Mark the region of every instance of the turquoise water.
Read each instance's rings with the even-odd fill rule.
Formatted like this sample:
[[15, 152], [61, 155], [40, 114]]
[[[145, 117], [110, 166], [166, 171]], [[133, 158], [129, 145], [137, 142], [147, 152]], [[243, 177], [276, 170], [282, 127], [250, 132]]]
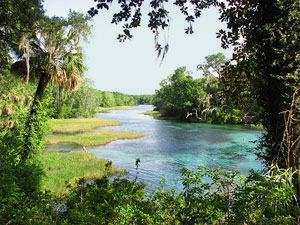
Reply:
[[184, 167], [191, 169], [195, 169], [199, 166], [206, 166], [212, 168], [221, 168], [227, 170], [239, 170], [242, 174], [246, 174], [250, 169], [259, 170], [263, 169], [262, 165], [256, 158], [254, 150], [255, 145], [253, 142], [261, 135], [262, 131], [260, 130], [243, 126], [221, 125], [204, 124], [196, 123], [181, 123], [161, 120], [157, 120], [150, 116], [139, 114], [140, 113], [154, 109], [149, 105], [144, 105], [125, 110], [115, 110], [110, 113], [101, 113], [97, 115], [100, 118], [111, 120], [117, 120], [122, 122], [122, 126], [110, 127], [102, 128], [120, 131], [130, 131], [140, 133], [144, 133], [145, 137], [133, 140], [121, 140], [113, 142], [105, 146], [93, 147], [86, 148], [88, 151], [94, 154], [98, 157], [108, 159], [120, 167], [129, 169], [131, 179], [135, 174], [135, 159], [140, 158], [139, 180], [150, 184], [154, 187], [159, 186], [160, 182], [163, 177], [167, 179], [168, 186], [177, 189], [181, 187], [180, 174], [180, 170]]

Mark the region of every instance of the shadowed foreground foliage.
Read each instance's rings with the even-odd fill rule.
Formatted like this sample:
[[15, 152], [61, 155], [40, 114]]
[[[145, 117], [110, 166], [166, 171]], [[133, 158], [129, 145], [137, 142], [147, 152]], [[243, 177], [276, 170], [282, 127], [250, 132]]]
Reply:
[[[65, 196], [62, 201], [66, 207], [66, 211], [58, 215], [60, 222], [67, 224], [297, 224], [297, 217], [300, 213], [299, 208], [293, 204], [295, 192], [288, 178], [289, 171], [279, 171], [278, 168], [273, 168], [273, 175], [261, 175], [253, 171], [246, 177], [239, 176], [237, 172], [228, 173], [221, 170], [216, 170], [199, 167], [195, 172], [185, 169], [182, 170], [182, 182], [184, 187], [181, 193], [177, 193], [173, 190], [166, 190], [164, 186], [147, 195], [145, 191], [145, 184], [132, 181], [122, 178], [117, 178], [112, 181], [106, 176], [102, 178], [94, 180], [93, 184], [86, 184], [86, 181], [82, 179], [78, 182], [78, 186], [72, 189], [69, 194]], [[209, 184], [203, 180], [210, 180]]]
[[[268, 174], [262, 175], [253, 171], [246, 177], [239, 176], [238, 172], [228, 172], [200, 167], [194, 172], [186, 169], [182, 169], [182, 178], [183, 190], [179, 193], [164, 188], [165, 181], [162, 181], [162, 187], [149, 194], [145, 191], [146, 184], [137, 182], [137, 177], [132, 181], [122, 177], [111, 179], [107, 174], [111, 173], [111, 163], [106, 163], [104, 177], [91, 180], [79, 179], [76, 186], [72, 187], [67, 194], [59, 198], [42, 193], [32, 196], [24, 194], [10, 195], [5, 198], [1, 198], [0, 223], [25, 224], [229, 224], [285, 224], [298, 224], [300, 209], [295, 202], [295, 192], [291, 180], [292, 174], [291, 170], [280, 170], [275, 166]], [[3, 195], [3, 177], [1, 181], [0, 190]]]

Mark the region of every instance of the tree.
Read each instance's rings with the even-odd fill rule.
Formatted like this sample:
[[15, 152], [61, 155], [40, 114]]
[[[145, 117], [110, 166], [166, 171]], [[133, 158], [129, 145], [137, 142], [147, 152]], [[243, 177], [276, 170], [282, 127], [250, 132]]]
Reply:
[[[28, 123], [27, 122], [28, 131], [26, 135], [26, 142], [24, 148], [23, 160], [24, 159], [28, 158], [29, 153], [34, 151], [32, 140], [32, 136], [34, 132], [33, 124], [36, 116], [46, 88], [49, 83], [53, 83], [58, 84], [59, 87], [69, 90], [75, 90], [79, 85], [81, 81], [81, 76], [85, 68], [83, 65], [83, 55], [81, 47], [78, 45], [81, 40], [86, 38], [90, 31], [87, 22], [90, 18], [82, 14], [71, 11], [68, 20], [56, 17], [51, 18], [45, 17], [39, 21], [38, 29], [35, 30], [31, 35], [23, 36], [23, 40], [21, 44], [21, 48], [29, 48], [30, 56], [24, 56], [23, 51], [18, 52], [21, 59], [12, 65], [12, 72], [19, 75], [23, 76], [29, 73], [38, 80], [38, 84], [32, 105]], [[29, 58], [30, 60], [30, 68], [25, 60]]]
[[102, 102], [102, 106], [111, 107], [115, 105], [115, 100], [113, 94], [113, 93], [106, 91], [104, 91], [103, 94]]
[[2, 72], [2, 69], [8, 68], [10, 61], [10, 57], [8, 53], [10, 50], [14, 49], [14, 50], [18, 49], [18, 45], [20, 38], [25, 34], [31, 34], [36, 27], [36, 22], [41, 19], [44, 13], [42, 7], [40, 0], [31, 0], [27, 1], [23, 0], [13, 0], [9, 1], [5, 0], [1, 0], [0, 3], [0, 66], [0, 72]]
[[[62, 89], [56, 85], [49, 89], [49, 97], [55, 100], [52, 103], [53, 114], [51, 116], [55, 118], [79, 118], [83, 117], [85, 118], [90, 117], [94, 117], [100, 104], [102, 100], [102, 93], [92, 87], [92, 83], [89, 79], [85, 78], [81, 83], [78, 89], [72, 92]], [[59, 93], [59, 99], [57, 97]]]
[[[295, 138], [290, 140], [294, 147], [293, 149], [288, 149], [282, 145], [283, 136], [286, 124], [284, 116], [284, 112], [291, 108], [292, 98], [293, 94], [299, 86], [299, 70], [300, 62], [297, 56], [300, 52], [300, 47], [297, 43], [300, 31], [300, 26], [298, 22], [300, 17], [300, 6], [298, 1], [272, 1], [247, 1], [246, 3], [234, 1], [227, 9], [224, 8], [221, 16], [221, 20], [228, 21], [229, 32], [221, 31], [220, 34], [224, 48], [232, 44], [235, 48], [234, 58], [237, 63], [237, 68], [245, 74], [247, 79], [251, 86], [251, 94], [257, 97], [257, 100], [262, 109], [262, 122], [267, 132], [263, 139], [262, 146], [267, 148], [260, 155], [268, 165], [275, 162], [281, 167], [291, 167], [294, 169], [300, 168], [300, 164], [297, 159], [300, 152], [299, 139]], [[295, 121], [294, 126], [299, 128], [299, 124]], [[244, 39], [244, 42], [239, 42], [240, 39]], [[289, 157], [293, 157], [292, 161]]]
[[199, 119], [202, 112], [207, 106], [209, 104], [208, 100], [207, 95], [204, 90], [203, 79], [195, 80], [191, 77], [189, 72], [187, 72], [185, 67], [181, 67], [176, 69], [174, 74], [170, 75], [167, 79], [163, 80], [160, 85], [161, 89], [157, 90], [154, 100], [154, 105], [163, 115], [168, 116], [174, 116], [184, 120], [188, 119], [193, 113]]
[[216, 76], [216, 75], [220, 78], [222, 75], [222, 71], [225, 66], [225, 62], [226, 64], [228, 61], [223, 53], [216, 53], [218, 54], [214, 54], [206, 56], [204, 64], [199, 64], [197, 67], [198, 70], [202, 70], [204, 74], [204, 76], [209, 76], [207, 75]]
[[205, 78], [205, 87], [206, 91], [210, 97], [210, 102], [211, 102], [213, 106], [218, 106], [220, 103], [220, 99], [218, 91], [219, 91], [219, 79], [220, 79], [222, 75], [222, 71], [225, 66], [225, 65], [228, 61], [222, 53], [216, 53], [218, 54], [213, 54], [205, 57], [205, 61], [204, 64], [200, 64], [197, 66], [197, 70], [201, 70], [203, 71], [203, 75]]

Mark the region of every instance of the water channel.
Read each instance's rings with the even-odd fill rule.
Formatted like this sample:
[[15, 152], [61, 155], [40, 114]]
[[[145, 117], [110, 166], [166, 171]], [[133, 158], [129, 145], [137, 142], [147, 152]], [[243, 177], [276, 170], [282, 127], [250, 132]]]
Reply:
[[100, 118], [111, 120], [117, 120], [122, 122], [122, 126], [99, 128], [102, 129], [110, 129], [118, 131], [129, 131], [146, 134], [143, 138], [131, 140], [121, 140], [115, 141], [105, 146], [91, 147], [87, 148], [89, 152], [93, 153], [98, 157], [110, 160], [115, 164], [123, 168], [129, 169], [131, 178], [135, 176], [135, 161], [138, 157], [141, 161], [139, 171], [139, 180], [150, 184], [154, 187], [159, 186], [160, 182], [163, 177], [167, 179], [168, 187], [180, 188], [181, 184], [180, 177], [180, 170], [184, 167], [195, 170], [199, 165], [214, 168], [221, 168], [227, 170], [239, 170], [242, 174], [246, 174], [251, 168], [258, 171], [263, 168], [262, 164], [256, 158], [253, 142], [261, 135], [262, 130], [243, 126], [225, 125], [217, 125], [198, 123], [184, 123], [167, 121], [154, 119], [153, 117], [141, 114], [143, 112], [152, 110], [154, 106], [148, 105], [143, 105], [124, 110], [114, 110], [109, 113], [101, 113], [97, 115]]

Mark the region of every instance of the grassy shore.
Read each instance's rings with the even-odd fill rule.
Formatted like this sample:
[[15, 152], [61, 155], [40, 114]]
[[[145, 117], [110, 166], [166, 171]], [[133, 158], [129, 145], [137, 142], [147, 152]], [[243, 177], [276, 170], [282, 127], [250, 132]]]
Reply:
[[140, 134], [131, 132], [118, 132], [110, 130], [92, 130], [92, 131], [81, 133], [75, 133], [71, 132], [70, 134], [62, 135], [56, 135], [48, 136], [48, 145], [52, 145], [64, 142], [71, 142], [76, 143], [83, 146], [95, 146], [104, 145], [116, 140], [125, 139], [134, 139], [139, 138], [144, 136], [144, 134]]
[[117, 121], [112, 121], [96, 118], [84, 118], [82, 119], [51, 119], [49, 123], [53, 134], [66, 134], [82, 132], [89, 131], [98, 127], [113, 126], [117, 126], [121, 125], [121, 122]]
[[179, 118], [175, 117], [170, 117], [162, 116], [162, 114], [158, 111], [149, 111], [145, 112], [140, 114], [142, 114], [152, 116], [156, 119], [163, 120], [168, 120], [176, 122], [176, 121], [180, 121]]
[[[146, 111], [148, 112], [144, 112], [140, 114], [152, 116], [156, 119], [163, 120], [176, 121], [174, 122], [179, 121], [180, 121], [179, 118], [173, 117], [168, 117], [162, 116], [160, 112], [158, 111]], [[251, 124], [247, 125], [244, 126], [247, 126], [258, 129], [264, 129], [262, 125], [260, 124]], [[203, 122], [196, 119], [192, 120], [189, 121], [192, 122], [199, 123], [199, 122], [203, 123], [207, 123], [208, 122]], [[238, 125], [245, 125], [243, 124], [235, 124]]]
[[57, 144], [64, 142], [71, 142], [79, 144], [83, 146], [93, 146], [104, 145], [116, 140], [121, 139], [132, 139], [139, 138], [145, 135], [131, 132], [120, 132], [109, 130], [92, 130], [98, 127], [112, 126], [116, 126], [122, 124], [117, 121], [110, 121], [102, 119], [94, 118], [89, 118], [87, 119], [54, 119], [50, 120], [50, 126], [52, 129], [52, 133], [46, 137], [49, 145]]
[[157, 117], [161, 117], [161, 115], [159, 111], [148, 111], [141, 114]]
[[[93, 155], [89, 153], [79, 152], [65, 153], [53, 152], [47, 152], [42, 155], [41, 162], [44, 169], [45, 175], [41, 182], [42, 187], [42, 191], [49, 190], [53, 193], [57, 195], [63, 194], [68, 191], [67, 186], [74, 186], [77, 180], [84, 177], [86, 179], [91, 179], [103, 176], [105, 173], [105, 166], [108, 161], [103, 159], [98, 159]], [[111, 171], [113, 174], [120, 171], [117, 167], [113, 166]]]
[[97, 112], [105, 111], [114, 110], [128, 109], [134, 107], [132, 106], [116, 106], [112, 107], [97, 107]]
[[[67, 185], [73, 186], [79, 178], [91, 179], [103, 176], [105, 171], [105, 165], [108, 161], [103, 159], [97, 159], [93, 154], [82, 152], [72, 152], [66, 153], [52, 151], [42, 154], [41, 162], [45, 172], [45, 176], [42, 181], [42, 190], [49, 190], [58, 195], [62, 194], [67, 192]], [[145, 135], [131, 132], [118, 132], [116, 131], [99, 129], [95, 130], [95, 128], [109, 126], [114, 126], [121, 125], [121, 123], [117, 121], [111, 121], [95, 118], [89, 118], [87, 119], [52, 119], [49, 123], [52, 129], [52, 133], [46, 137], [49, 145], [65, 142], [71, 142], [76, 143], [82, 146], [94, 146], [103, 145], [115, 140], [139, 138]], [[112, 174], [121, 171], [113, 165]]]

